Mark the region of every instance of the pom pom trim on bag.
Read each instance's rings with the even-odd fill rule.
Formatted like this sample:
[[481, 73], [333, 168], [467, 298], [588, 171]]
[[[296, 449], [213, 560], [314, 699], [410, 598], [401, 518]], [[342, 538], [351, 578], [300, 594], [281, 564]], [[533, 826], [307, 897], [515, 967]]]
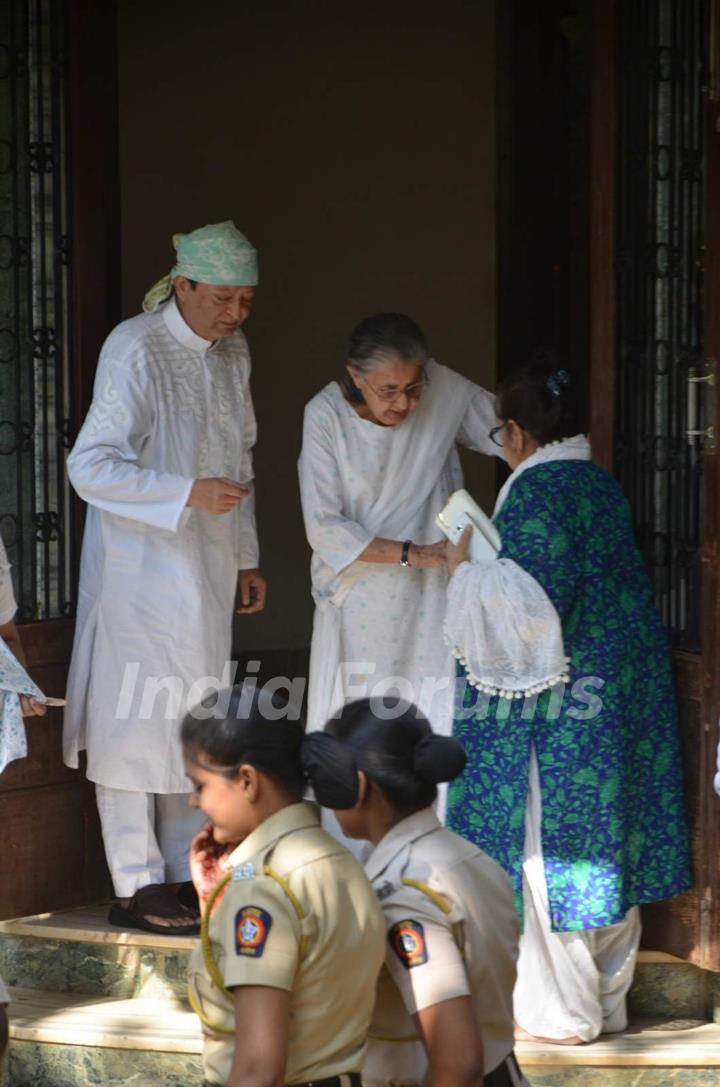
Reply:
[[[453, 646], [446, 634], [445, 640], [454, 656], [466, 670], [469, 684], [478, 690], [490, 695], [511, 700], [521, 697], [539, 694], [560, 684], [569, 682], [570, 676], [567, 671], [559, 673], [545, 680], [520, 689], [513, 689], [506, 686], [500, 686], [490, 680], [481, 678], [471, 671], [466, 657], [461, 650]], [[568, 667], [571, 662], [571, 657], [565, 657], [565, 663]]]

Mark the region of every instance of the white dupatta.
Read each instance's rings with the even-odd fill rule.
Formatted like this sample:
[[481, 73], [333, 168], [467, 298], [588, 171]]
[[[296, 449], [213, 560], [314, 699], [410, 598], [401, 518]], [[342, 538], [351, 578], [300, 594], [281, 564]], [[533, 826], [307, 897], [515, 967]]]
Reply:
[[[429, 386], [414, 413], [395, 429], [390, 456], [382, 488], [364, 517], [363, 524], [374, 537], [401, 538], [427, 501], [437, 482], [436, 468], [441, 470], [455, 441], [467, 407], [472, 386], [469, 380], [430, 359], [427, 366]], [[343, 570], [330, 598], [333, 605], [340, 607], [348, 593], [357, 580], [368, 573], [368, 564], [357, 559]]]
[[[568, 680], [567, 668], [570, 661], [565, 655], [560, 617], [544, 590], [534, 578], [510, 559], [499, 559], [487, 564], [462, 563], [449, 581], [445, 628], [446, 638], [455, 656], [468, 671], [468, 683], [489, 694], [509, 698], [535, 694]], [[540, 447], [516, 468], [499, 491], [493, 515], [497, 516], [518, 476], [533, 466], [560, 460], [590, 460], [590, 444], [583, 434]]]

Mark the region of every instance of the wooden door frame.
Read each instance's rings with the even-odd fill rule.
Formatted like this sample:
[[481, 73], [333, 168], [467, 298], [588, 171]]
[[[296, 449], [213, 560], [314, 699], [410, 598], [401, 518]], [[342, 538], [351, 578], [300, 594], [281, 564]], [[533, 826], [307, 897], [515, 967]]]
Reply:
[[[685, 735], [686, 776], [697, 783], [688, 796], [693, 852], [694, 888], [687, 894], [643, 909], [643, 946], [656, 950], [669, 951], [700, 966], [720, 970], [720, 883], [716, 860], [720, 843], [720, 800], [712, 788], [716, 759], [720, 702], [720, 669], [716, 668], [720, 620], [720, 577], [718, 573], [718, 542], [720, 538], [720, 469], [716, 453], [706, 451], [703, 459], [704, 481], [704, 528], [702, 552], [702, 654], [672, 653], [678, 693], [697, 709], [697, 735]], [[614, 245], [616, 213], [617, 124], [615, 22], [616, 0], [593, 0], [592, 185], [590, 375], [590, 429], [594, 461], [613, 472], [618, 345]], [[706, 103], [706, 258], [704, 271], [705, 319], [704, 335], [705, 357], [720, 358], [720, 312], [715, 302], [720, 295], [720, 202], [709, 197], [720, 190], [720, 105]], [[720, 396], [714, 398], [714, 418], [708, 419], [720, 436]]]
[[[720, 878], [717, 861], [720, 844], [720, 799], [711, 786], [716, 768], [720, 718], [720, 669], [717, 664], [720, 647], [720, 572], [718, 568], [720, 537], [720, 468], [717, 440], [720, 435], [720, 396], [716, 394], [709, 399], [711, 409], [707, 420], [714, 428], [715, 450], [704, 455], [704, 533], [702, 553], [702, 662], [700, 680], [700, 691], [703, 737], [701, 771], [708, 790], [702, 797], [703, 849], [702, 866], [701, 943], [707, 950], [700, 964], [715, 970], [720, 969]], [[720, 188], [720, 0], [711, 0], [711, 74], [705, 120], [706, 160], [705, 254], [704, 265], [704, 358], [712, 361], [716, 390], [720, 375], [720, 311], [716, 302], [720, 296]]]
[[591, 114], [591, 228], [590, 251], [590, 387], [589, 420], [594, 461], [612, 473], [616, 383], [617, 323], [614, 265], [616, 121], [615, 68], [615, 0], [595, 1], [593, 7], [592, 29], [593, 41]]
[[[121, 240], [120, 223], [117, 11], [115, 0], [69, 0], [70, 38], [73, 47], [70, 64], [70, 97], [73, 284], [73, 365], [75, 432], [79, 429], [91, 402], [94, 379], [100, 349], [109, 332], [121, 320]], [[78, 501], [76, 540], [80, 539], [84, 506]]]
[[[98, 352], [106, 335], [120, 318], [120, 228], [118, 163], [117, 39], [115, 3], [110, 0], [68, 0], [69, 169], [72, 258], [72, 378], [75, 433], [90, 403]], [[0, 781], [0, 816], [10, 873], [0, 884], [0, 919], [85, 904], [109, 895], [111, 888], [106, 868], [93, 787], [82, 771], [69, 770], [62, 762], [61, 711], [55, 709], [44, 718], [27, 720], [28, 756], [9, 765]], [[41, 688], [54, 695], [63, 693], [71, 653], [74, 624], [70, 618], [23, 624], [20, 629], [29, 669]], [[83, 504], [76, 500], [74, 519], [77, 564], [83, 521]]]

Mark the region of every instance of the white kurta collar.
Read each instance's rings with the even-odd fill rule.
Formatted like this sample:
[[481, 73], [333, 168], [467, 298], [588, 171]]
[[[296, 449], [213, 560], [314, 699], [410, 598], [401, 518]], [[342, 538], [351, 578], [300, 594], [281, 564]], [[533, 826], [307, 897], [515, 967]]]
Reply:
[[163, 307], [161, 313], [167, 327], [172, 336], [183, 346], [193, 351], [206, 353], [213, 345], [213, 341], [208, 341], [195, 333], [186, 322], [178, 309], [174, 295]]
[[432, 808], [425, 808], [404, 819], [393, 827], [378, 844], [368, 859], [365, 866], [367, 875], [370, 880], [376, 879], [388, 866], [398, 854], [414, 841], [441, 827], [441, 824]]

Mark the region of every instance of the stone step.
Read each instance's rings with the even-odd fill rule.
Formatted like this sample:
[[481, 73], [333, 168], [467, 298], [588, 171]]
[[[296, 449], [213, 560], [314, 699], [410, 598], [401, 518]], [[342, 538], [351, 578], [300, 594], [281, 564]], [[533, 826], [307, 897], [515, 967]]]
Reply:
[[693, 965], [660, 952], [644, 952], [640, 951], [632, 987], [628, 997], [628, 1013], [633, 1018], [663, 1017], [679, 1019], [683, 1018], [720, 1021], [720, 974]]
[[[107, 923], [107, 904], [0, 922], [0, 973], [9, 984], [21, 987], [123, 998], [139, 997], [175, 1000], [185, 998], [187, 960], [195, 939], [124, 931]], [[706, 1019], [720, 1018], [720, 975], [707, 972], [662, 953], [641, 952], [628, 1004], [632, 1018], [663, 1017]]]
[[[201, 1038], [197, 1020], [185, 1005], [168, 1000], [100, 998], [76, 994], [14, 989], [10, 1008], [11, 1030], [7, 1087], [168, 1087], [187, 1087], [201, 1080]], [[532, 1087], [714, 1087], [720, 1083], [720, 1025], [678, 1019], [637, 1021], [622, 1034], [605, 1036], [589, 1046], [568, 1047], [519, 1042], [515, 1052]]]
[[532, 1087], [718, 1087], [720, 1083], [720, 1025], [692, 1019], [665, 1019], [634, 1020], [624, 1033], [603, 1036], [592, 1044], [584, 1046], [561, 1046], [527, 1042], [516, 1042], [516, 1056]]
[[107, 923], [108, 905], [94, 906], [8, 921], [0, 922], [0, 973], [8, 985], [24, 988], [122, 998], [184, 1000], [186, 992], [187, 960], [197, 937], [167, 936], [136, 931], [128, 932]]
[[154, 1000], [146, 998], [123, 999], [17, 988], [11, 988], [10, 1037], [7, 1066], [7, 1087], [113, 1087], [186, 1087], [202, 1080], [201, 1057], [202, 1041], [197, 1017], [186, 1005], [166, 999]]
[[[8, 1087], [95, 1087], [99, 1082], [110, 1087], [178, 1087], [200, 1081], [200, 1033], [197, 1021], [185, 1002], [187, 959], [195, 939], [125, 931], [107, 924], [107, 904], [0, 923], [0, 971], [14, 991]], [[517, 1054], [533, 1087], [720, 1087], [720, 1027], [709, 1021], [718, 1003], [720, 977], [660, 953], [641, 953], [629, 1002], [631, 1014], [641, 1019], [623, 1035], [606, 1036], [587, 1047], [542, 1046], [536, 1043], [518, 1043]]]

